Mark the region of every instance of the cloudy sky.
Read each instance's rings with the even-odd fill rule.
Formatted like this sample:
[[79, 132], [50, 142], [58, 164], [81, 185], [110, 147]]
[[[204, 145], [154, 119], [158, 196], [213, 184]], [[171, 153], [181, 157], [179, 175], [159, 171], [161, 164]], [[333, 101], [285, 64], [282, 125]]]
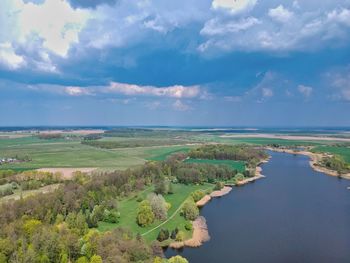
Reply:
[[260, 126], [350, 126], [350, 0], [183, 0], [0, 0], [0, 126], [27, 125], [171, 125]]

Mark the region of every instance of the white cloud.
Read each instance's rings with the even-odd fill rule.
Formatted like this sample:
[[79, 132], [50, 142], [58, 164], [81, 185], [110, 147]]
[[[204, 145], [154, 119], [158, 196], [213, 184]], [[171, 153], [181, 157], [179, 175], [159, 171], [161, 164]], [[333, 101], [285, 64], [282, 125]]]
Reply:
[[0, 43], [0, 63], [9, 68], [10, 69], [16, 69], [26, 64], [24, 58], [21, 56], [16, 54], [11, 43], [5, 42], [7, 43]]
[[122, 83], [112, 82], [105, 92], [119, 93], [120, 94], [131, 96], [143, 95], [148, 96], [164, 97], [175, 98], [200, 98], [204, 93], [199, 86], [186, 86], [178, 85], [166, 87], [144, 86]]
[[286, 23], [293, 17], [294, 13], [285, 8], [284, 7], [283, 5], [279, 5], [278, 7], [270, 9], [268, 13], [269, 16], [273, 19], [279, 22], [284, 23]]
[[224, 9], [228, 9], [233, 13], [238, 13], [243, 11], [250, 10], [256, 5], [257, 1], [258, 0], [213, 0], [212, 5], [213, 8], [216, 9], [222, 8]]
[[19, 40], [24, 43], [29, 38], [33, 38], [37, 37], [43, 40], [43, 47], [54, 53], [63, 57], [67, 56], [68, 51], [72, 44], [80, 42], [79, 41], [78, 35], [83, 28], [88, 18], [89, 14], [88, 12], [80, 9], [73, 9], [66, 0], [47, 0], [42, 4], [37, 4], [30, 2], [26, 3], [21, 0], [15, 0], [16, 4], [16, 10], [18, 17], [18, 23], [20, 35]]
[[243, 18], [237, 21], [233, 21], [223, 22], [216, 18], [210, 20], [206, 22], [204, 26], [201, 30], [200, 33], [203, 35], [211, 36], [216, 35], [223, 35], [231, 33], [236, 33], [242, 31], [244, 31], [256, 25], [261, 23], [257, 18], [253, 17], [249, 17], [247, 18]]
[[237, 103], [242, 101], [242, 97], [240, 96], [225, 96], [224, 99], [225, 101], [230, 102]]
[[173, 104], [173, 108], [176, 110], [181, 111], [186, 111], [191, 110], [191, 107], [189, 105], [185, 104], [181, 101], [180, 100], [176, 100]]
[[306, 98], [308, 98], [312, 95], [313, 89], [312, 87], [307, 86], [303, 85], [299, 85], [298, 87], [298, 91]]
[[274, 93], [273, 92], [270, 88], [262, 88], [262, 94], [263, 98], [267, 98], [272, 97]]
[[295, 9], [296, 14], [281, 5], [276, 8], [270, 9], [269, 16], [256, 16], [257, 21], [249, 20], [246, 18], [237, 19], [236, 17], [228, 16], [224, 18], [220, 16], [208, 20], [204, 25], [201, 31], [206, 40], [199, 44], [197, 50], [204, 54], [213, 53], [237, 51], [264, 51], [283, 53], [293, 51], [313, 51], [321, 49], [325, 47], [337, 47], [347, 45], [350, 41], [350, 9], [345, 8], [320, 11], [305, 11], [301, 9]]
[[71, 87], [67, 87], [64, 89], [65, 93], [71, 96], [80, 96], [93, 95], [91, 91], [86, 88], [85, 88], [70, 86]]

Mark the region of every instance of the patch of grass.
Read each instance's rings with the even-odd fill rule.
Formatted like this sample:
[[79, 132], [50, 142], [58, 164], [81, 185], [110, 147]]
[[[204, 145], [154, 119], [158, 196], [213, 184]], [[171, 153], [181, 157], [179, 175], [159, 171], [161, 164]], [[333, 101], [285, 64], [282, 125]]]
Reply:
[[203, 163], [215, 165], [226, 165], [233, 169], [237, 170], [239, 172], [244, 172], [246, 167], [245, 166], [245, 162], [241, 161], [225, 160], [206, 159], [194, 159], [190, 158], [185, 160], [186, 163]]

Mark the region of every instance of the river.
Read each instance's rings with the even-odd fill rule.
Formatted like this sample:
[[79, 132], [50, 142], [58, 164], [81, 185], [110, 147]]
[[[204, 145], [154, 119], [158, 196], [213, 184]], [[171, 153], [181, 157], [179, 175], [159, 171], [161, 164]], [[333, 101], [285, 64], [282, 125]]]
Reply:
[[267, 177], [253, 183], [240, 187], [234, 188], [229, 195], [213, 200], [201, 209], [201, 213], [207, 220], [208, 227], [211, 240], [198, 248], [185, 248], [179, 251], [170, 249], [164, 252], [167, 257], [179, 254], [185, 257], [192, 263], [214, 263], [219, 262], [250, 263], [337, 263], [350, 262], [350, 190], [346, 189], [350, 185], [350, 181], [333, 177], [314, 171], [309, 165], [309, 158], [305, 156], [282, 153], [270, 152], [272, 157], [268, 163], [262, 165], [263, 173]]

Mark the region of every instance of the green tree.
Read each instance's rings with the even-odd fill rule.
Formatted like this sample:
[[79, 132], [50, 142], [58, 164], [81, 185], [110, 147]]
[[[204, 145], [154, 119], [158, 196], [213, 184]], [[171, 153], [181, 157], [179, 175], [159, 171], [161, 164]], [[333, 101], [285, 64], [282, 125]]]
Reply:
[[173, 257], [168, 260], [168, 263], [188, 263], [188, 261], [184, 258], [178, 255], [178, 256]]
[[199, 209], [198, 208], [194, 202], [195, 201], [189, 200], [184, 205], [182, 209], [183, 216], [188, 220], [194, 220], [198, 217], [199, 213]]
[[93, 255], [90, 260], [90, 263], [102, 263], [103, 262], [101, 256], [97, 255]]
[[76, 263], [89, 263], [88, 259], [84, 256], [79, 258], [76, 260]]
[[140, 226], [144, 227], [149, 225], [153, 223], [155, 218], [155, 217], [150, 204], [148, 200], [145, 200], [141, 202], [139, 206], [137, 218], [137, 222]]

